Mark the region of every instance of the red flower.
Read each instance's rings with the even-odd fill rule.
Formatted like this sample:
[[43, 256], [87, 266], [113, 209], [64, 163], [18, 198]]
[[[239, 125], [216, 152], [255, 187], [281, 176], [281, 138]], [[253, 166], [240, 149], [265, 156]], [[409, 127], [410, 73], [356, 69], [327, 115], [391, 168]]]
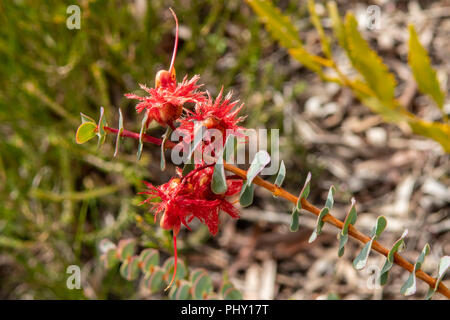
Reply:
[[149, 95], [143, 97], [133, 94], [125, 94], [126, 98], [142, 101], [137, 104], [136, 109], [138, 113], [145, 111], [149, 119], [145, 122], [146, 128], [154, 120], [164, 127], [169, 126], [174, 130], [174, 123], [182, 114], [184, 104], [189, 102], [198, 103], [202, 102], [206, 99], [203, 93], [196, 90], [202, 85], [196, 85], [199, 78], [198, 74], [188, 81], [186, 75], [182, 82], [177, 84], [176, 79], [176, 74], [174, 65], [178, 44], [178, 21], [174, 12], [170, 9], [174, 17], [176, 24], [176, 35], [173, 53], [171, 63], [169, 70], [161, 70], [156, 74], [155, 81], [155, 88], [148, 88], [144, 85], [140, 84], [141, 89], [146, 91]]
[[149, 198], [141, 202], [152, 204], [155, 215], [155, 220], [159, 213], [162, 213], [160, 220], [161, 227], [167, 230], [173, 230], [174, 250], [174, 271], [172, 279], [170, 283], [166, 289], [170, 287], [175, 279], [177, 264], [177, 250], [176, 239], [182, 223], [189, 229], [188, 223], [196, 218], [206, 225], [213, 236], [218, 232], [219, 216], [219, 210], [224, 211], [234, 218], [239, 218], [238, 210], [225, 198], [238, 193], [242, 187], [242, 180], [238, 179], [227, 179], [228, 191], [223, 195], [218, 195], [213, 193], [210, 187], [212, 178], [213, 170], [212, 165], [204, 165], [197, 168], [182, 178], [182, 170], [177, 167], [177, 173], [179, 177], [173, 178], [168, 182], [158, 187], [153, 186], [151, 183], [145, 182], [147, 186], [147, 191], [139, 193], [149, 195]]
[[[219, 216], [220, 209], [234, 218], [239, 218], [238, 210], [225, 198], [238, 193], [242, 186], [242, 180], [238, 179], [227, 179], [228, 189], [224, 195], [218, 195], [213, 193], [210, 187], [212, 178], [213, 170], [212, 166], [201, 166], [196, 169], [186, 176], [181, 178], [181, 170], [178, 171], [180, 178], [173, 178], [168, 182], [158, 187], [146, 182], [147, 187], [147, 191], [140, 193], [149, 195], [150, 197], [142, 202], [152, 204], [156, 219], [157, 214], [162, 213], [160, 220], [161, 227], [167, 230], [173, 230], [175, 236], [178, 234], [182, 223], [189, 229], [188, 223], [196, 218], [209, 227], [210, 234], [214, 235], [218, 232]], [[158, 197], [161, 202], [156, 202]]]
[[231, 92], [227, 94], [222, 101], [223, 91], [223, 87], [214, 102], [208, 92], [208, 99], [202, 102], [197, 103], [193, 112], [189, 111], [187, 116], [179, 120], [180, 121], [180, 125], [179, 129], [182, 129], [192, 133], [191, 140], [194, 138], [194, 122], [200, 122], [208, 129], [216, 129], [221, 131], [223, 138], [223, 142], [225, 143], [227, 135], [232, 131], [238, 136], [242, 135], [236, 130], [245, 129], [237, 124], [245, 119], [245, 117], [238, 117], [238, 113], [242, 109], [243, 105], [236, 107], [239, 101], [231, 101]]

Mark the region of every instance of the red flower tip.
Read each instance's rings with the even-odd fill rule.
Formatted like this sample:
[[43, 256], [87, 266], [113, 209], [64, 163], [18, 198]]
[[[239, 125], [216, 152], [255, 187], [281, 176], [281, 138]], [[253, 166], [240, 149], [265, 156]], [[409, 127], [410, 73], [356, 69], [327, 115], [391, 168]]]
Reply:
[[216, 129], [221, 131], [224, 143], [226, 140], [227, 132], [233, 131], [235, 135], [239, 135], [238, 130], [245, 129], [237, 124], [245, 119], [245, 117], [238, 117], [238, 114], [244, 105], [242, 104], [237, 107], [235, 106], [240, 102], [237, 100], [232, 102], [232, 92], [228, 93], [222, 100], [223, 94], [223, 87], [215, 100], [213, 100], [209, 94], [207, 99], [196, 104], [194, 112], [190, 112], [186, 117], [180, 119], [180, 129], [183, 129], [193, 133], [194, 129], [194, 122], [200, 122], [208, 129]]
[[196, 91], [202, 86], [197, 84], [199, 78], [198, 74], [189, 80], [185, 77], [182, 82], [177, 84], [168, 79], [167, 71], [163, 70], [158, 73], [159, 77], [159, 86], [154, 88], [148, 88], [147, 86], [140, 84], [141, 89], [146, 91], [148, 95], [143, 97], [133, 94], [124, 94], [128, 99], [135, 99], [141, 101], [135, 106], [138, 113], [145, 111], [148, 115], [147, 127], [154, 120], [164, 127], [169, 126], [174, 127], [174, 122], [179, 119], [182, 113], [184, 104], [189, 102], [196, 103], [202, 103], [206, 98], [202, 92]]
[[174, 66], [178, 45], [178, 32], [179, 34], [178, 20], [173, 10], [169, 9], [173, 15], [176, 25], [176, 31], [175, 42], [170, 66], [168, 70], [161, 70], [156, 74], [155, 81], [155, 88], [148, 88], [144, 85], [139, 84], [141, 88], [149, 94], [143, 97], [133, 94], [124, 94], [128, 99], [135, 99], [140, 101], [136, 106], [136, 110], [139, 114], [144, 111], [148, 114], [148, 119], [146, 123], [146, 128], [154, 120], [164, 127], [170, 126], [174, 129], [174, 123], [182, 114], [184, 104], [189, 102], [198, 103], [205, 100], [205, 94], [196, 90], [202, 85], [196, 85], [199, 78], [198, 74], [188, 81], [186, 75], [182, 82], [177, 84], [176, 77], [176, 72]]

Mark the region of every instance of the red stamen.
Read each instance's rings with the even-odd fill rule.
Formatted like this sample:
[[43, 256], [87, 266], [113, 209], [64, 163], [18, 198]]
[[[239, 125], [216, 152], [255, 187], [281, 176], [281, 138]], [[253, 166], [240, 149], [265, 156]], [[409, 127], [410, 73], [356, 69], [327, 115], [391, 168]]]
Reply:
[[172, 278], [170, 283], [169, 284], [165, 289], [166, 292], [169, 288], [170, 288], [173, 283], [175, 279], [177, 268], [177, 248], [176, 237], [175, 233], [173, 233], [174, 251], [174, 270]]
[[178, 20], [176, 15], [174, 11], [170, 8], [169, 8], [175, 20], [176, 26], [176, 30], [175, 41], [174, 46], [173, 53], [169, 70], [170, 75], [173, 71], [175, 59], [177, 51], [178, 43], [179, 29], [178, 24]]

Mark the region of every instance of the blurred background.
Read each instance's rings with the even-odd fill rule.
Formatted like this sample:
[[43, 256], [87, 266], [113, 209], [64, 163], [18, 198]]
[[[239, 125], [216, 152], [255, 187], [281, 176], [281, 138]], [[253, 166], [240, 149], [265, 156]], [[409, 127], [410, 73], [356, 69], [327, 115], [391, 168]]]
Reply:
[[[245, 104], [242, 114], [247, 114], [246, 128], [280, 128], [280, 150], [288, 171], [284, 187], [297, 194], [309, 170], [313, 175], [310, 201], [321, 207], [331, 184], [337, 188], [334, 215], [344, 219], [352, 195], [356, 198], [359, 217], [357, 227], [368, 235], [378, 215], [386, 215], [389, 225], [379, 240], [388, 247], [408, 228], [406, 257], [413, 262], [427, 241], [432, 248], [423, 269], [435, 276], [439, 257], [450, 254], [450, 224], [449, 157], [436, 142], [412, 134], [408, 129], [385, 123], [356, 100], [349, 91], [323, 81], [304, 68], [274, 42], [246, 3], [238, 0], [119, 1], [45, 1], [9, 0], [0, 2], [0, 195], [0, 299], [118, 299], [165, 298], [157, 295], [146, 296], [139, 290], [138, 283], [125, 281], [116, 269], [106, 271], [99, 262], [98, 241], [107, 238], [115, 242], [126, 237], [138, 237], [142, 246], [160, 248], [167, 258], [172, 255], [171, 235], [155, 225], [147, 207], [138, 206], [143, 179], [158, 184], [166, 182], [174, 172], [174, 166], [160, 172], [158, 148], [146, 147], [142, 159], [136, 162], [137, 142], [124, 140], [118, 157], [113, 158], [115, 139], [110, 136], [99, 151], [95, 142], [77, 145], [74, 140], [80, 111], [98, 120], [100, 105], [105, 107], [108, 124], [117, 126], [119, 106], [124, 114], [126, 130], [139, 131], [140, 123], [133, 102], [124, 98], [123, 93], [138, 92], [138, 82], [153, 86], [156, 72], [169, 66], [174, 40], [174, 23], [168, 8], [176, 10], [180, 24], [180, 43], [175, 67], [178, 76], [200, 74], [202, 82], [214, 97], [222, 86]], [[254, 205], [242, 210], [242, 219], [234, 222], [223, 215], [220, 233], [212, 239], [205, 226], [193, 223], [193, 232], [181, 232], [178, 255], [192, 268], [204, 267], [219, 282], [225, 270], [233, 283], [248, 299], [407, 299], [398, 293], [408, 274], [398, 267], [392, 269], [388, 285], [382, 288], [373, 287], [373, 275], [384, 262], [383, 256], [372, 253], [366, 270], [357, 273], [350, 264], [362, 246], [350, 240], [343, 258], [337, 258], [336, 229], [326, 225], [323, 234], [312, 245], [307, 242], [315, 222], [314, 215], [302, 215], [299, 232], [289, 233], [290, 203], [274, 198], [265, 190], [257, 189]], [[378, 30], [362, 30], [365, 36], [397, 77], [400, 97], [408, 87], [407, 52], [407, 22], [415, 22], [447, 93], [450, 68], [450, 1], [380, 1], [337, 1], [341, 14], [350, 9], [363, 18], [369, 4], [379, 5], [383, 17]], [[308, 50], [320, 53], [319, 37], [309, 21], [306, 1], [274, 1], [296, 24]], [[409, 102], [409, 110], [427, 119], [435, 119], [437, 111], [429, 99], [412, 92]], [[66, 267], [77, 264], [82, 269], [82, 290], [68, 290]], [[67, 7], [75, 3], [81, 8], [81, 29], [70, 30], [66, 27]], [[419, 281], [415, 299], [425, 296], [427, 286]], [[326, 12], [323, 1], [317, 1], [318, 15]], [[164, 132], [153, 126], [149, 132], [158, 137]]]

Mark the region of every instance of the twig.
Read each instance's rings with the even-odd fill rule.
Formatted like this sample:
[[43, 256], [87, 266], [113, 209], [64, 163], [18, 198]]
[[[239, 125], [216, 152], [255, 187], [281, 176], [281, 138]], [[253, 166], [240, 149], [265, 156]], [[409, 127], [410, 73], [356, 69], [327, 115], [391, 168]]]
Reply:
[[[253, 183], [262, 187], [269, 191], [276, 196], [281, 197], [295, 204], [297, 203], [298, 197], [290, 193], [284, 189], [273, 184], [257, 176], [254, 178]], [[399, 254], [395, 252], [394, 259], [394, 263], [411, 273], [414, 271], [414, 266]], [[355, 239], [365, 244], [371, 240], [370, 238], [359, 231], [350, 224], [348, 231], [349, 235]], [[437, 280], [421, 270], [416, 270], [416, 277], [424, 281], [432, 288], [434, 288]], [[244, 179], [247, 177], [247, 172], [228, 163], [224, 163], [224, 169]], [[303, 209], [317, 216], [319, 215], [320, 209], [309, 203], [306, 199], [302, 198], [301, 203]], [[343, 228], [344, 223], [330, 214], [327, 214], [322, 220], [340, 229]], [[389, 249], [385, 247], [375, 240], [370, 248], [386, 256], [389, 254]], [[161, 145], [162, 140], [146, 134], [143, 134], [143, 141], [157, 145]], [[450, 290], [441, 281], [437, 291], [450, 299]], [[139, 140], [139, 134], [125, 130], [124, 130], [120, 136], [133, 138]], [[172, 149], [176, 144], [168, 140], [165, 145], [166, 149]], [[104, 127], [105, 131], [117, 134], [119, 130], [109, 127]]]

